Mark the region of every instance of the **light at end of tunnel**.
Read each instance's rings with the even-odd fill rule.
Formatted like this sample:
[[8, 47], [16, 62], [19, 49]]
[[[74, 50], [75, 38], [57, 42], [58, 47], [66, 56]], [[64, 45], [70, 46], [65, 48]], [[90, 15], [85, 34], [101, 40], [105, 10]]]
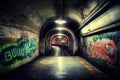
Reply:
[[63, 30], [65, 30], [65, 28], [63, 27], [57, 27], [56, 29], [60, 31]]
[[55, 20], [55, 24], [56, 23], [60, 25], [64, 24], [68, 21], [62, 20]]
[[60, 38], [58, 39], [62, 38], [62, 35], [58, 35], [57, 38]]

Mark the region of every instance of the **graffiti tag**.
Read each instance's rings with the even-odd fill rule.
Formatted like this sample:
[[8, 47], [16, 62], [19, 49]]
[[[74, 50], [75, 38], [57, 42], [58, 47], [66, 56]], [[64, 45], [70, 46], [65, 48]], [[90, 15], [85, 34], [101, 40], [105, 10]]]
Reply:
[[105, 39], [100, 39], [102, 40], [98, 39], [95, 41], [94, 42], [91, 38], [91, 40], [88, 40], [87, 44], [86, 42], [87, 51], [88, 55], [95, 58], [101, 58], [101, 59], [106, 61], [112, 64], [114, 64], [116, 61], [116, 52], [117, 54], [116, 50], [116, 46], [113, 40]]
[[[0, 54], [0, 63], [4, 65], [8, 65], [13, 63], [17, 60], [24, 59], [29, 56], [31, 56], [34, 52], [36, 48], [36, 39], [29, 40], [27, 39], [19, 39], [17, 42], [13, 43], [10, 44], [12, 45], [2, 50]], [[14, 44], [16, 45], [13, 45]]]

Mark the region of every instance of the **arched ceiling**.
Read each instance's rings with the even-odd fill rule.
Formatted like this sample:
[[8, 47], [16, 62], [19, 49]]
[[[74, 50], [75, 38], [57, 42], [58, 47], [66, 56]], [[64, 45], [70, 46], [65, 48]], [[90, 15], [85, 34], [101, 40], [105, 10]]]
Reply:
[[[82, 24], [84, 20], [88, 17], [90, 13], [95, 12], [93, 11], [99, 8], [101, 4], [103, 4], [108, 0], [1, 0], [0, 3], [0, 14], [3, 14], [0, 17], [1, 17], [5, 20], [3, 21], [11, 22], [17, 24], [19, 24], [27, 26], [33, 29], [34, 29], [39, 32], [39, 31], [43, 24], [47, 20], [52, 17], [56, 17], [56, 16], [60, 18], [63, 17], [67, 17], [71, 18], [75, 20], [80, 24]], [[4, 16], [6, 17], [3, 17]]]
[[[62, 21], [65, 21], [65, 23], [63, 24], [56, 23], [56, 21], [60, 20], [56, 18], [54, 18], [48, 19], [46, 23], [44, 24], [43, 25], [41, 29], [41, 35], [42, 33], [41, 38], [42, 38], [50, 31], [55, 28], [57, 27], [61, 27], [66, 28], [70, 30], [75, 33], [77, 33], [76, 30], [79, 26], [80, 26], [78, 22], [75, 22], [77, 21], [70, 18], [66, 18], [64, 17], [63, 16]], [[57, 29], [57, 31], [58, 31], [58, 30]]]

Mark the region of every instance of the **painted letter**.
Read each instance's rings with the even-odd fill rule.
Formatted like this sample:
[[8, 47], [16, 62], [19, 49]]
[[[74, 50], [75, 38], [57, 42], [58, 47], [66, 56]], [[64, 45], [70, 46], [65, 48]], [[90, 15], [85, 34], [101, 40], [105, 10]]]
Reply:
[[5, 61], [7, 62], [11, 60], [12, 58], [12, 56], [10, 52], [11, 51], [7, 51], [5, 54]]

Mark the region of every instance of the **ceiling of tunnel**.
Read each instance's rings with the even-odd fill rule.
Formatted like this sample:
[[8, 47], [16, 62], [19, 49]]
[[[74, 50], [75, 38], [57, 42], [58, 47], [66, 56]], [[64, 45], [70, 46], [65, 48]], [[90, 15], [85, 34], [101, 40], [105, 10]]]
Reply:
[[45, 20], [51, 17], [57, 16], [55, 14], [54, 4], [54, 0], [10, 0], [10, 2], [16, 6], [22, 13], [23, 11], [24, 16], [25, 15], [36, 24], [38, 24], [36, 25], [40, 27], [40, 26], [44, 21], [45, 23]]
[[[63, 16], [71, 18], [79, 22], [79, 24], [83, 24], [82, 23], [87, 16], [102, 2], [107, 0], [3, 0], [6, 1], [6, 4], [10, 4], [14, 6], [19, 11], [17, 14], [13, 8], [13, 10], [9, 7], [5, 8], [10, 10], [8, 12], [12, 11], [13, 12], [12, 14], [14, 14], [14, 11], [16, 15], [20, 13], [19, 12], [22, 14], [30, 20], [31, 22], [27, 21], [29, 22], [27, 23], [31, 25], [32, 21], [36, 26], [37, 27], [39, 27], [35, 29], [38, 30], [38, 28], [42, 28], [41, 27], [46, 20], [52, 17], [56, 17], [56, 16], [60, 17]], [[17, 16], [12, 16], [14, 17], [15, 17]], [[18, 16], [17, 20], [19, 18]], [[9, 15], [11, 16], [13, 15]]]
[[67, 11], [66, 12], [65, 16], [67, 16], [78, 21], [79, 23], [83, 23], [81, 22], [93, 11], [91, 10], [95, 10], [93, 9], [98, 5], [100, 0], [72, 0], [68, 1], [70, 0], [65, 0], [66, 2], [65, 6]]

